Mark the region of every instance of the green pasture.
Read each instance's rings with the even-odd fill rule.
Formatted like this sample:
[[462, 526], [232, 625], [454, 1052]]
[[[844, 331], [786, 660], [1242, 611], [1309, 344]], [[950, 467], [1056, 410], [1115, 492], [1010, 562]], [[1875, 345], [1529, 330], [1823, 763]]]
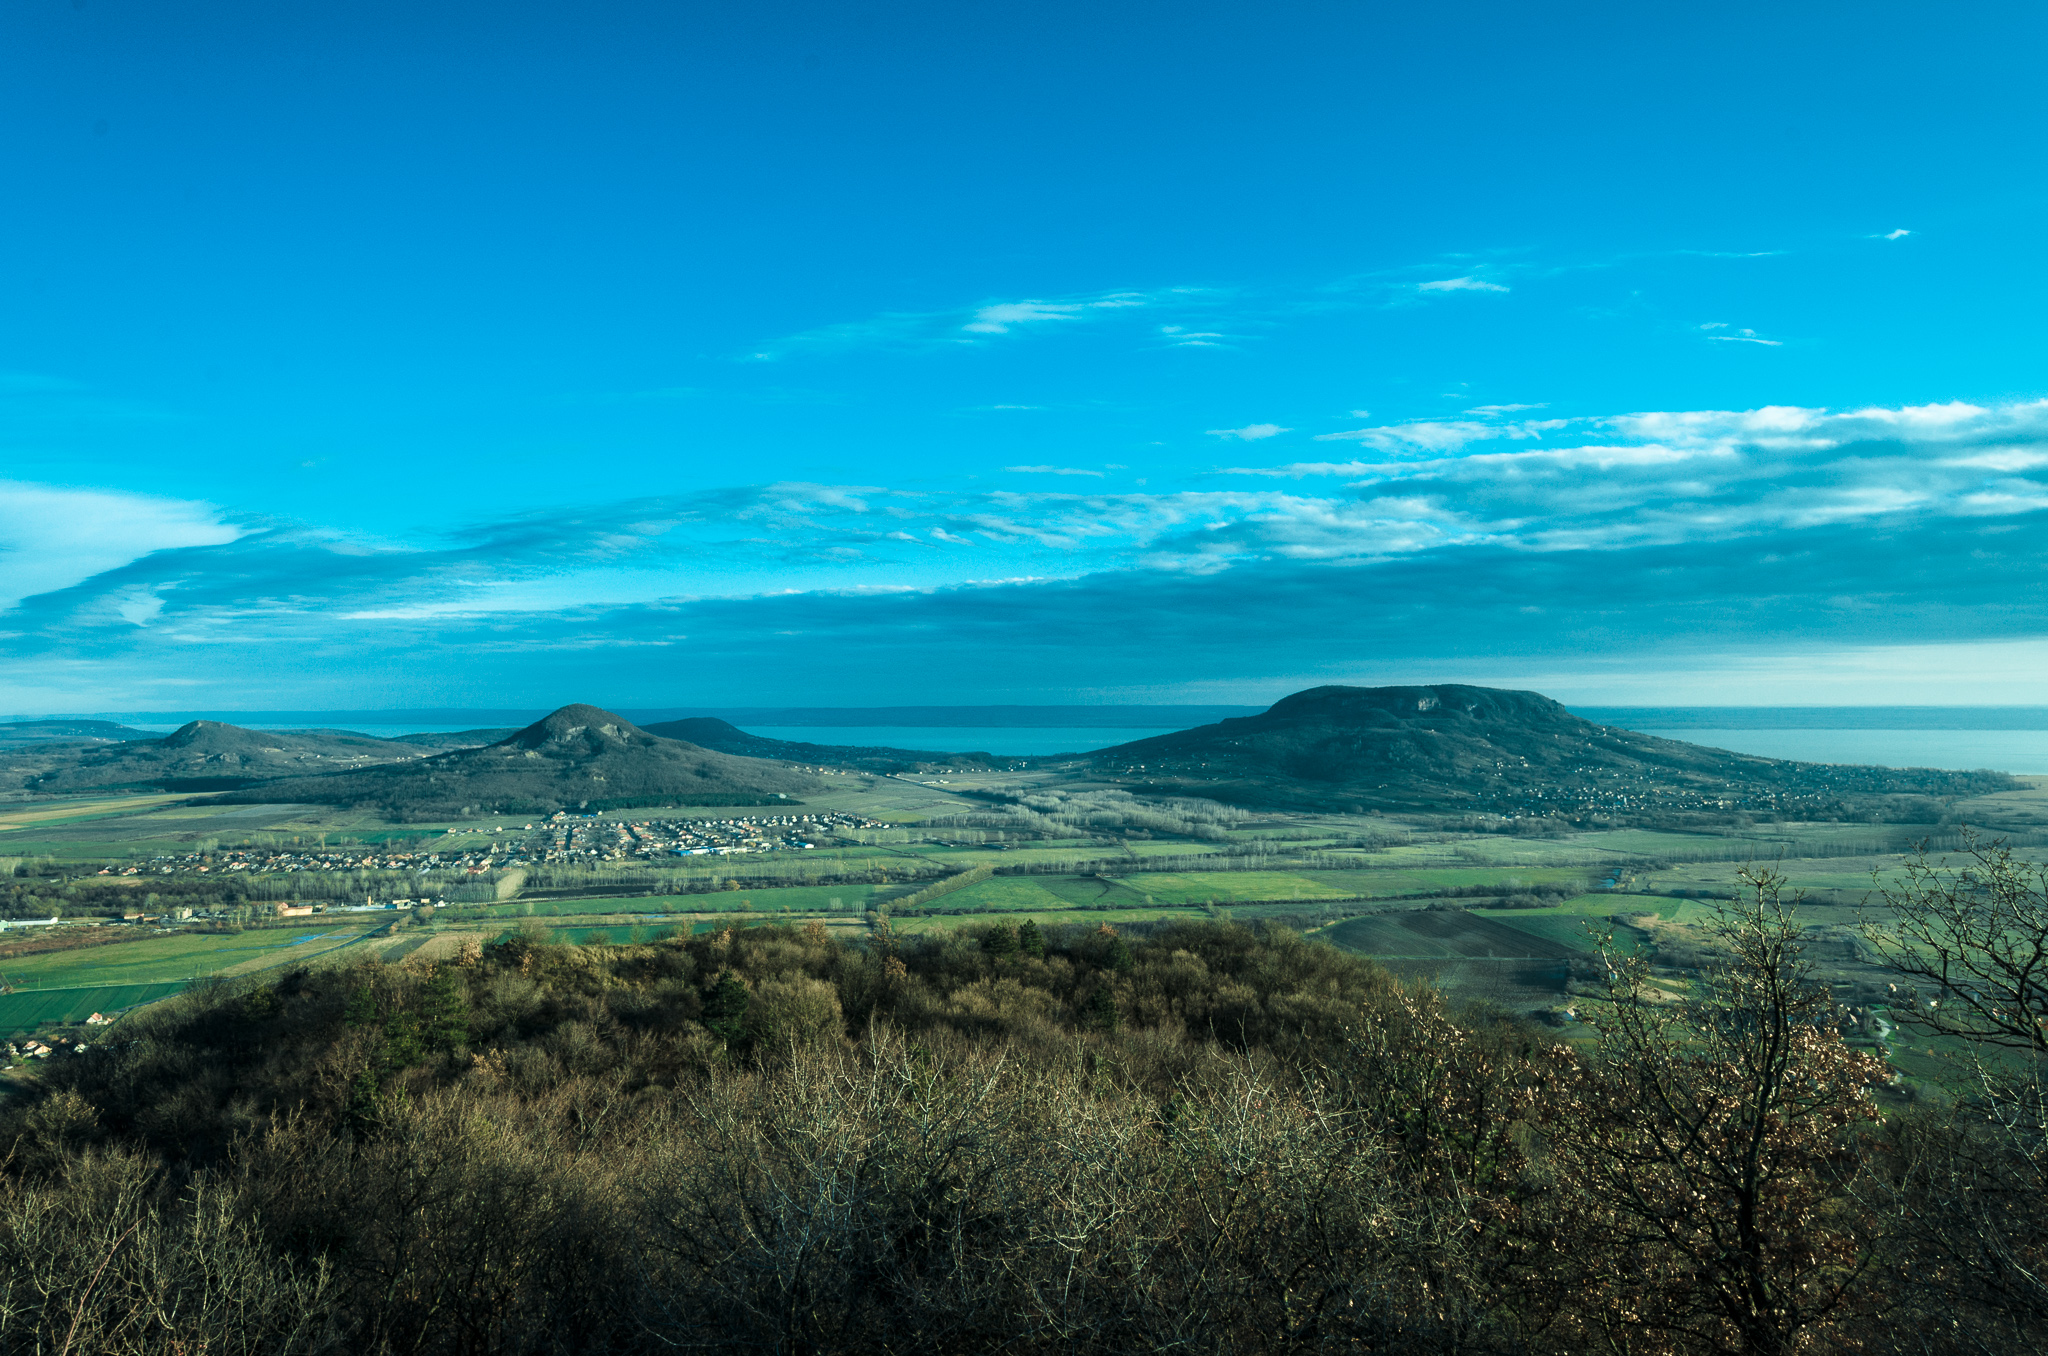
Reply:
[[[661, 915], [745, 912], [776, 914], [786, 909], [792, 912], [860, 913], [880, 886], [868, 884], [730, 890], [678, 895], [611, 895], [555, 899], [521, 899], [498, 904], [461, 906], [457, 918], [476, 917], [506, 919], [528, 916], [547, 918], [597, 914], [638, 914]], [[836, 899], [841, 903], [835, 911], [832, 901]]]
[[114, 983], [81, 989], [43, 989], [29, 993], [0, 993], [0, 1036], [9, 1036], [47, 1024], [62, 1026], [84, 1021], [95, 1012], [109, 1016], [185, 991], [182, 978], [162, 983]]
[[[1544, 910], [1476, 910], [1480, 916], [1576, 951], [1590, 953], [1596, 949], [1595, 937], [1609, 930], [1609, 917], [1597, 914]], [[1641, 934], [1624, 925], [1613, 925], [1613, 948], [1624, 954], [1633, 954], [1642, 944]], [[1650, 912], [1650, 910], [1619, 910], [1622, 914]]]
[[1564, 958], [1578, 948], [1528, 930], [1507, 926], [1500, 920], [1464, 910], [1446, 909], [1420, 909], [1352, 918], [1320, 930], [1317, 935], [1344, 949], [1371, 956], [1422, 958]]
[[690, 932], [707, 931], [717, 925], [711, 923], [683, 924], [673, 925], [644, 925], [597, 927], [563, 927], [554, 929], [552, 935], [556, 940], [575, 945], [642, 945]]
[[940, 897], [930, 905], [935, 908], [967, 908], [993, 912], [1024, 912], [1069, 909], [1074, 907], [1073, 901], [1047, 887], [1047, 882], [1068, 878], [1032, 877], [995, 877]]
[[[1859, 898], [1867, 892], [1875, 897], [1872, 871], [1887, 879], [1896, 874], [1905, 859], [1899, 854], [1856, 858], [1758, 859], [1755, 866], [1766, 867], [1787, 877], [1787, 889], [1837, 892]], [[1660, 888], [1698, 887], [1737, 890], [1742, 888], [1740, 877], [1747, 862], [1691, 864], [1640, 876], [1636, 879]]]
[[1583, 915], [1522, 910], [1475, 910], [1476, 914], [1506, 926], [1578, 951], [1593, 951], [1595, 933], [1604, 930], [1602, 920]]
[[96, 1012], [108, 1015], [180, 993], [186, 986], [185, 980], [146, 984], [112, 985], [19, 992], [0, 996], [0, 1035], [13, 1035], [46, 1023], [59, 1025], [79, 1023]]
[[[1424, 980], [1455, 1001], [1484, 1001], [1526, 1013], [1556, 1006], [1566, 1000], [1567, 961], [1549, 958], [1494, 959], [1479, 957], [1451, 957], [1447, 958], [1389, 958], [1379, 962], [1390, 972], [1408, 981]], [[1557, 1038], [1571, 1044], [1590, 1040], [1590, 1029], [1575, 1024], [1559, 1033]]]
[[1104, 920], [1090, 914], [1078, 914], [1068, 906], [1044, 910], [990, 911], [968, 916], [938, 916], [891, 918], [891, 931], [905, 936], [975, 926], [999, 925], [1016, 926], [1028, 920], [1047, 926], [1077, 923], [1091, 929], [1104, 921], [1113, 925], [1169, 919], [1192, 919], [1209, 917], [1202, 909], [1163, 907], [1120, 909], [1113, 920]]
[[11, 988], [27, 990], [113, 985], [142, 985], [181, 981], [256, 961], [250, 968], [306, 960], [335, 951], [365, 936], [362, 925], [341, 927], [249, 930], [238, 934], [175, 933], [122, 941], [68, 951], [43, 953], [0, 961], [0, 973]]

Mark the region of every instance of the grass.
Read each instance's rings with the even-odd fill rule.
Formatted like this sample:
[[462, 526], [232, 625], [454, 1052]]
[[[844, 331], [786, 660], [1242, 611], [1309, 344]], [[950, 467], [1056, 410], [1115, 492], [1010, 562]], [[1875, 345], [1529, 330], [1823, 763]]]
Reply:
[[338, 928], [268, 929], [232, 934], [176, 933], [63, 952], [53, 952], [16, 958], [0, 967], [9, 986], [22, 990], [166, 983], [233, 969], [263, 968], [269, 964], [312, 958], [361, 939], [365, 935], [361, 924]]
[[115, 985], [50, 990], [0, 995], [0, 1035], [11, 1035], [45, 1024], [61, 1025], [78, 1023], [96, 1012], [108, 1015], [175, 995], [186, 988], [184, 980], [151, 984]]
[[1525, 1012], [1555, 1005], [1565, 1000], [1566, 962], [1554, 959], [1518, 959], [1500, 960], [1458, 958], [1454, 959], [1393, 959], [1382, 961], [1387, 969], [1407, 980], [1423, 979], [1457, 1000], [1479, 1000]]
[[786, 887], [673, 895], [624, 894], [557, 899], [522, 899], [501, 904], [460, 906], [461, 916], [499, 919], [569, 917], [593, 914], [643, 914], [661, 916], [741, 911], [775, 915], [786, 909], [792, 912], [861, 913], [870, 897], [881, 887], [868, 884]]
[[684, 932], [686, 928], [692, 932], [710, 930], [715, 924], [702, 923], [694, 925], [661, 926], [570, 927], [553, 929], [554, 940], [576, 945], [633, 945], [649, 943]]
[[966, 926], [1002, 925], [1017, 926], [1028, 919], [1046, 925], [1077, 923], [1090, 927], [1103, 923], [1117, 924], [1175, 919], [1208, 918], [1207, 910], [1187, 907], [1142, 907], [1118, 910], [1112, 921], [1093, 913], [1081, 913], [1069, 907], [983, 912], [967, 917], [949, 916], [905, 917], [890, 919], [891, 930], [899, 934], [915, 934], [954, 929]]
[[1565, 958], [1578, 948], [1468, 911], [1427, 909], [1353, 918], [1320, 930], [1318, 935], [1343, 949], [1378, 957], [1429, 958]]

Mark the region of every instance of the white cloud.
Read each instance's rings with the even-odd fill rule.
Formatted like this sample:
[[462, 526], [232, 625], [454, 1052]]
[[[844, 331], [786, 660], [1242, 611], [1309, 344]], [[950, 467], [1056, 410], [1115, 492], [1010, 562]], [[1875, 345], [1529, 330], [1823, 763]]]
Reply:
[[1209, 436], [1233, 438], [1246, 442], [1260, 441], [1292, 430], [1285, 427], [1270, 423], [1260, 423], [1232, 429], [1212, 429], [1206, 431]]
[[1872, 237], [1887, 240], [1898, 240], [1910, 236], [1914, 232], [1905, 228], [1900, 228]]
[[836, 323], [794, 334], [769, 347], [743, 356], [743, 362], [772, 362], [796, 352], [824, 353], [869, 348], [920, 348], [985, 342], [983, 336], [1007, 335], [1060, 322], [1081, 321], [1161, 303], [1194, 304], [1196, 289], [1177, 289], [1155, 296], [1134, 292], [1118, 292], [1067, 298], [986, 302], [970, 309], [917, 312], [885, 312], [864, 320]]
[[1499, 424], [1464, 420], [1460, 421], [1424, 421], [1316, 435], [1315, 441], [1358, 441], [1388, 451], [1409, 448], [1437, 451], [1455, 450], [1471, 443], [1503, 439], [1530, 440], [1568, 426], [1569, 420], [1529, 420]]
[[1119, 293], [1083, 301], [1051, 302], [1032, 300], [986, 305], [977, 310], [969, 322], [960, 327], [971, 333], [1003, 334], [1017, 326], [1049, 321], [1080, 319], [1094, 311], [1126, 309], [1148, 305], [1147, 298], [1135, 293]]
[[988, 305], [975, 312], [973, 319], [961, 327], [968, 332], [1005, 334], [1015, 325], [1052, 320], [1071, 320], [1083, 313], [1083, 307], [1077, 304], [1062, 304], [1033, 301]]
[[1429, 281], [1417, 284], [1417, 291], [1433, 292], [1473, 291], [1477, 292], [1504, 293], [1510, 291], [1509, 287], [1468, 276]]
[[0, 612], [26, 598], [68, 587], [157, 551], [229, 543], [243, 535], [243, 529], [224, 521], [221, 511], [211, 504], [125, 493], [0, 481]]
[[[1767, 346], [1782, 346], [1782, 341], [1761, 337], [1753, 329], [1743, 328], [1728, 334], [1710, 333], [1705, 336], [1712, 341], [1749, 343]], [[1702, 331], [1714, 331], [1730, 329], [1728, 324], [1721, 322], [1715, 322], [1699, 326]]]
[[[1260, 488], [1144, 489], [1141, 481], [1097, 486], [1102, 471], [1055, 465], [1010, 467], [1014, 476], [1062, 476], [1005, 490], [937, 480], [911, 487], [783, 484], [539, 513], [492, 522], [417, 545], [353, 545], [336, 534], [272, 531], [242, 537], [207, 505], [0, 485], [0, 526], [11, 532], [0, 575], [19, 593], [17, 566], [52, 547], [71, 562], [56, 588], [95, 571], [105, 576], [74, 592], [18, 609], [1, 629], [128, 636], [136, 644], [242, 643], [247, 637], [324, 636], [335, 619], [511, 615], [679, 596], [734, 598], [819, 590], [937, 588], [965, 583], [965, 574], [1066, 579], [1144, 567], [1191, 576], [1219, 575], [1255, 562], [1358, 564], [1476, 549], [1537, 554], [1673, 547], [1710, 562], [1725, 542], [1839, 528], [1896, 556], [1901, 535], [1981, 532], [1988, 543], [2048, 509], [2048, 402], [1990, 407], [1953, 403], [1837, 411], [1799, 407], [1658, 411], [1566, 420], [1442, 420], [1351, 430], [1356, 459], [1236, 469], [1266, 479]], [[113, 523], [98, 543], [57, 528], [24, 542], [19, 524]], [[137, 556], [181, 544], [198, 548], [135, 565]], [[970, 550], [905, 550], [909, 540]], [[1276, 477], [1327, 483], [1272, 486]]]

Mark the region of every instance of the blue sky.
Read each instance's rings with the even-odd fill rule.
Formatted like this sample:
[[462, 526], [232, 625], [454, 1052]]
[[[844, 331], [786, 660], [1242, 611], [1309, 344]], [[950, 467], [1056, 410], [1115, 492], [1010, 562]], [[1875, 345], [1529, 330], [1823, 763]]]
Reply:
[[0, 31], [0, 712], [457, 705], [1265, 700], [1314, 682], [1473, 681], [1532, 687], [1578, 702], [2048, 702], [2048, 370], [2043, 360], [2048, 165], [2036, 65], [2048, 24], [2039, 6], [1010, 5], [294, 4], [9, 0]]

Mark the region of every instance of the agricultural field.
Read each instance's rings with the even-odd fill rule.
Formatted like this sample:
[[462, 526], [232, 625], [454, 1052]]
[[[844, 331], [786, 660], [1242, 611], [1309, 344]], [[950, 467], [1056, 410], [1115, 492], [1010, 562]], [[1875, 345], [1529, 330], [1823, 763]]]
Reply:
[[[849, 778], [804, 802], [806, 811], [843, 811], [892, 826], [825, 840], [806, 852], [538, 871], [493, 903], [494, 877], [390, 870], [372, 882], [380, 898], [445, 893], [454, 905], [424, 928], [396, 916], [319, 916], [301, 928], [143, 935], [114, 944], [0, 960], [0, 1032], [160, 999], [198, 976], [246, 974], [311, 960], [438, 960], [528, 926], [569, 944], [630, 944], [684, 929], [818, 919], [842, 935], [862, 934], [873, 911], [896, 909], [889, 926], [903, 936], [986, 923], [1143, 924], [1171, 919], [1272, 917], [1451, 992], [1532, 1013], [1558, 1013], [1602, 931], [1623, 951], [1649, 951], [1672, 977], [1710, 953], [1714, 897], [1736, 894], [1746, 865], [1766, 863], [1811, 895], [1800, 911], [1824, 975], [1850, 1002], [1881, 1002], [1883, 973], [1853, 934], [1874, 873], [1895, 873], [1909, 844], [1934, 826], [1774, 824], [1707, 834], [1624, 829], [1543, 838], [1447, 831], [1434, 821], [1373, 815], [1261, 814], [1200, 838], [1108, 828], [1092, 835], [981, 843], [984, 832], [930, 822], [988, 811], [961, 792], [1028, 789], [1026, 779], [979, 773], [934, 785], [890, 777]], [[156, 875], [95, 878], [96, 868], [248, 844], [355, 844], [459, 854], [519, 833], [532, 817], [489, 815], [433, 824], [390, 824], [361, 811], [299, 805], [222, 805], [202, 796], [101, 796], [0, 805], [0, 870], [91, 883], [105, 902], [167, 889]], [[2048, 828], [2048, 778], [1990, 799], [2010, 823], [2036, 813]], [[1002, 873], [903, 911], [894, 903], [943, 875], [984, 865]], [[732, 808], [612, 811], [596, 821], [727, 818]], [[254, 899], [302, 887], [282, 875], [233, 878]], [[1941, 1054], [1901, 1048], [1901, 1067], [1921, 1077], [1941, 1066]], [[831, 873], [854, 877], [843, 883], [811, 883]]]
[[0, 961], [0, 977], [14, 991], [113, 984], [151, 984], [225, 973], [244, 973], [278, 964], [301, 962], [365, 939], [375, 929], [359, 924], [297, 928], [256, 929], [237, 933], [178, 932], [74, 950], [27, 955]]
[[0, 979], [8, 990], [0, 995], [0, 1037], [45, 1023], [58, 1024], [79, 1021], [96, 1010], [109, 1015], [172, 995], [199, 978], [253, 974], [275, 967], [338, 957], [342, 952], [376, 953], [391, 943], [383, 926], [350, 924], [299, 928], [257, 929], [236, 933], [142, 933], [134, 937], [71, 950], [55, 950], [0, 960]]
[[1407, 959], [1475, 958], [1512, 959], [1559, 959], [1568, 957], [1578, 948], [1473, 912], [1459, 909], [1418, 909], [1357, 917], [1319, 930], [1318, 935], [1341, 948], [1376, 957]]
[[59, 1026], [80, 1023], [96, 1012], [109, 1017], [181, 992], [187, 987], [185, 980], [150, 984], [108, 985], [28, 991], [0, 994], [0, 1038], [10, 1037], [43, 1025]]
[[1557, 959], [1490, 959], [1480, 958], [1424, 959], [1403, 958], [1382, 961], [1389, 971], [1407, 980], [1423, 980], [1457, 1000], [1487, 1002], [1515, 1012], [1529, 1013], [1555, 1007], [1564, 1001], [1568, 977], [1567, 962]]

